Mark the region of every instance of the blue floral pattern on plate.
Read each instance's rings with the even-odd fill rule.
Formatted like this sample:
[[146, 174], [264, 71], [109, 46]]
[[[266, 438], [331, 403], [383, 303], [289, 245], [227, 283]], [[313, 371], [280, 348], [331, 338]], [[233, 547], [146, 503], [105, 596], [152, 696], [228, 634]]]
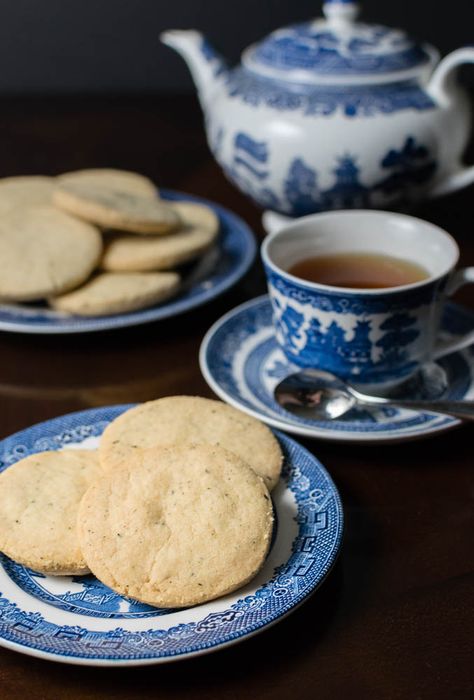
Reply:
[[[254, 580], [238, 591], [216, 601], [183, 610], [162, 610], [140, 605], [116, 595], [92, 577], [44, 577], [17, 565], [3, 556], [0, 560], [0, 644], [18, 651], [53, 660], [92, 665], [134, 665], [159, 662], [205, 653], [244, 639], [282, 618], [307, 598], [323, 580], [333, 565], [340, 548], [343, 524], [342, 506], [335, 486], [324, 468], [314, 456], [288, 437], [277, 433], [284, 455], [282, 479], [272, 495], [278, 526], [264, 567]], [[43, 450], [77, 446], [95, 448], [105, 426], [130, 406], [114, 406], [69, 414], [26, 429], [0, 442], [0, 471], [27, 455]]]
[[248, 270], [255, 257], [256, 251], [255, 239], [249, 227], [237, 216], [222, 206], [201, 198], [169, 190], [160, 190], [161, 198], [172, 201], [188, 201], [205, 204], [213, 209], [218, 216], [221, 224], [219, 241], [216, 249], [212, 250], [193, 267], [183, 281], [183, 288], [179, 295], [169, 301], [154, 307], [129, 313], [103, 317], [79, 317], [66, 315], [39, 305], [0, 304], [0, 330], [28, 333], [56, 334], [90, 332], [139, 325], [172, 317], [190, 310], [210, 301], [223, 293], [238, 281]]
[[[386, 441], [393, 442], [417, 438], [449, 429], [461, 423], [458, 419], [431, 413], [404, 410], [390, 407], [380, 409], [354, 410], [339, 420], [327, 421], [312, 421], [298, 417], [281, 408], [273, 398], [273, 390], [280, 380], [300, 368], [290, 363], [277, 344], [273, 330], [272, 311], [269, 298], [264, 296], [249, 301], [232, 310], [211, 327], [203, 341], [200, 353], [201, 370], [210, 386], [222, 399], [273, 426], [294, 434], [339, 441], [360, 442]], [[441, 390], [445, 398], [462, 399], [474, 397], [474, 355], [471, 349], [452, 354], [437, 363], [436, 381], [441, 373], [447, 383]], [[441, 330], [445, 336], [462, 335], [471, 330], [474, 324], [474, 314], [454, 304], [447, 304]], [[415, 391], [432, 396], [437, 386], [416, 386]]]
[[79, 614], [95, 617], [118, 618], [150, 617], [165, 614], [167, 611], [149, 606], [116, 594], [92, 575], [63, 577], [59, 579], [36, 572], [13, 561], [4, 555], [0, 553], [0, 561], [5, 571], [14, 582], [24, 591], [58, 608]]

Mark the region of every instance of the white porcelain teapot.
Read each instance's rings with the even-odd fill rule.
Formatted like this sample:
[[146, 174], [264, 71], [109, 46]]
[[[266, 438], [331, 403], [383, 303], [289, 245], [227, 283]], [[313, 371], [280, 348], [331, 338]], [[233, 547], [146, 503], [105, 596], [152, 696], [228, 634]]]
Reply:
[[231, 181], [265, 208], [296, 216], [323, 210], [346, 208], [405, 208], [423, 197], [449, 193], [474, 181], [474, 168], [461, 164], [471, 125], [468, 97], [455, 80], [455, 70], [461, 63], [474, 63], [474, 47], [456, 50], [440, 62], [436, 48], [415, 42], [404, 31], [356, 22], [359, 4], [351, 0], [326, 0], [322, 8], [326, 17], [279, 29], [244, 51], [241, 65], [230, 70], [204, 37], [196, 31], [173, 30], [162, 33], [162, 41], [184, 55], [195, 81], [204, 113], [209, 144], [214, 155]]

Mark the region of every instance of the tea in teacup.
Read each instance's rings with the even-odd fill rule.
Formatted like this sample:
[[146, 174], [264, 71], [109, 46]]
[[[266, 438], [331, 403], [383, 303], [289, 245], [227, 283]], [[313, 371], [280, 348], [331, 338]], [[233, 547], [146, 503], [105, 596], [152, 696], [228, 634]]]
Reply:
[[401, 258], [369, 252], [348, 252], [323, 255], [312, 255], [296, 262], [287, 270], [290, 274], [307, 281], [331, 286], [348, 288], [369, 289], [389, 288], [411, 284], [429, 278], [429, 272], [419, 264]]

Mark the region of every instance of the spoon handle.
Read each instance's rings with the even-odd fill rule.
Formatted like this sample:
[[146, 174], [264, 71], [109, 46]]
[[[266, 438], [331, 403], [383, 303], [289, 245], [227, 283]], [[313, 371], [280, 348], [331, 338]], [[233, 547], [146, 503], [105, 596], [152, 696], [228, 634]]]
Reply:
[[451, 415], [458, 418], [466, 420], [474, 420], [474, 401], [440, 400], [433, 401], [419, 400], [385, 400], [382, 405], [392, 405], [397, 407], [438, 413]]

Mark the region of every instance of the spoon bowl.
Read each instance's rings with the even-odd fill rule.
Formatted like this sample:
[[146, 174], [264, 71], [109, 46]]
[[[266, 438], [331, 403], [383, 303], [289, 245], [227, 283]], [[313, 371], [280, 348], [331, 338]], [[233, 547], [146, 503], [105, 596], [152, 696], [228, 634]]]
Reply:
[[394, 397], [388, 398], [365, 394], [357, 390], [351, 385], [329, 372], [315, 369], [305, 369], [290, 375], [283, 379], [276, 387], [274, 391], [274, 397], [278, 404], [288, 411], [302, 418], [318, 421], [327, 421], [339, 418], [355, 407], [382, 406], [393, 406], [421, 411], [446, 414], [468, 420], [474, 420], [474, 401], [428, 400], [424, 399], [414, 400]]
[[274, 394], [277, 401], [283, 408], [304, 418], [319, 420], [332, 420], [338, 418], [346, 413], [355, 406], [356, 400], [342, 380], [327, 372], [308, 369], [288, 376], [279, 383], [275, 389]]

